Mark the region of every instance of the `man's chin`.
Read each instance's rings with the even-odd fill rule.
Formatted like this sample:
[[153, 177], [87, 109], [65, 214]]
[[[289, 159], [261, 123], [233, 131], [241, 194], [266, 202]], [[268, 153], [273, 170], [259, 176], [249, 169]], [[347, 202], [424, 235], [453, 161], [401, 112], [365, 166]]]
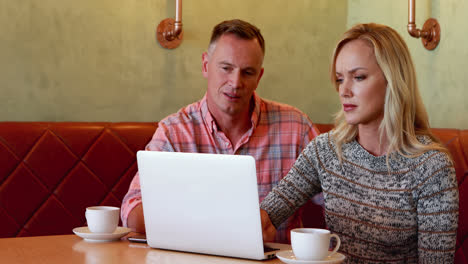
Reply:
[[231, 116], [233, 116], [237, 115], [241, 112], [236, 109], [234, 109], [228, 108], [230, 109], [226, 109], [225, 108], [224, 113]]

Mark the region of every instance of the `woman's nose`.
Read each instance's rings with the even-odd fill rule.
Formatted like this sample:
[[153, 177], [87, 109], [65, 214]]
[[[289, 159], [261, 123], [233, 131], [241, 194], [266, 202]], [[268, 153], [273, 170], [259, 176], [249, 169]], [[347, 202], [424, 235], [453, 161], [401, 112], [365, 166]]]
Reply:
[[343, 80], [343, 81], [339, 86], [339, 95], [342, 97], [350, 97], [352, 95], [351, 86], [350, 82]]

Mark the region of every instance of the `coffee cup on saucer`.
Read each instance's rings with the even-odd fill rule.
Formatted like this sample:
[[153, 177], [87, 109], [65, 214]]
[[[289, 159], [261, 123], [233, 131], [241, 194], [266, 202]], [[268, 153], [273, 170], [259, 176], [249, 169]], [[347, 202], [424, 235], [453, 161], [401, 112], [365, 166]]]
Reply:
[[[308, 228], [298, 228], [291, 230], [291, 243], [292, 249], [296, 259], [301, 260], [312, 261], [323, 260], [332, 255], [336, 253], [339, 248], [341, 243], [340, 238], [336, 234], [332, 234], [329, 230], [324, 229]], [[329, 251], [330, 243], [332, 238], [336, 238], [336, 245], [333, 251]]]
[[120, 208], [116, 207], [108, 206], [94, 206], [86, 208], [85, 216], [87, 221], [88, 228], [91, 232], [96, 233], [113, 233], [116, 229], [118, 225], [119, 221], [119, 212]]

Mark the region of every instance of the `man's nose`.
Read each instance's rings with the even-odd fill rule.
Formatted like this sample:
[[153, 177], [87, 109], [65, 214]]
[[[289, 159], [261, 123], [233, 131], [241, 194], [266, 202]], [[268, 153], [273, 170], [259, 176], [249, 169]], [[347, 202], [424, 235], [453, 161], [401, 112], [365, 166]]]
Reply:
[[242, 87], [243, 80], [242, 77], [242, 73], [239, 71], [233, 71], [230, 77], [230, 83], [232, 86], [237, 88]]

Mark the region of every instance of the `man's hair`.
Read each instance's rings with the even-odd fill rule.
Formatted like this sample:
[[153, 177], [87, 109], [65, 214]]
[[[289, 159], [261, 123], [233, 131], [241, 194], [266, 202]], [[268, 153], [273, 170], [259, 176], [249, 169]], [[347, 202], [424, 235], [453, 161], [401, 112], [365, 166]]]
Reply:
[[[354, 40], [365, 40], [372, 48], [378, 64], [387, 82], [384, 109], [384, 117], [379, 128], [381, 137], [385, 134], [389, 143], [387, 151], [387, 161], [390, 154], [397, 152], [405, 156], [416, 156], [432, 149], [448, 152], [431, 133], [427, 113], [420, 95], [417, 82], [415, 68], [408, 48], [401, 36], [393, 29], [387, 26], [372, 23], [368, 24], [359, 24], [346, 31], [336, 46], [332, 58], [330, 70], [330, 78], [338, 91], [338, 86], [336, 74], [336, 59], [343, 46]], [[341, 145], [354, 139], [357, 135], [358, 130], [356, 125], [347, 124], [343, 108], [336, 114], [334, 138], [338, 147], [337, 151], [341, 160]], [[434, 143], [426, 145], [419, 142], [416, 135], [425, 135], [430, 137]]]
[[218, 39], [222, 36], [228, 34], [233, 34], [239, 38], [247, 40], [251, 40], [256, 39], [261, 47], [263, 54], [265, 54], [265, 42], [263, 37], [259, 29], [255, 26], [245, 21], [239, 19], [230, 20], [224, 21], [215, 26], [213, 29], [208, 50], [212, 51], [215, 46]]

